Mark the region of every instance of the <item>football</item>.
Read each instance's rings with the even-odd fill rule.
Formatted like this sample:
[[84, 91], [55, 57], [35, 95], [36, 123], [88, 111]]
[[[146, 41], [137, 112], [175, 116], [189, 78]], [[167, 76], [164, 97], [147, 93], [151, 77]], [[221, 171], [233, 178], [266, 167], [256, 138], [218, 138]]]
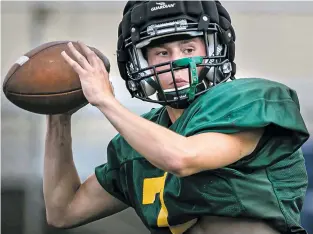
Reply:
[[[9, 70], [5, 77], [3, 84], [3, 91], [8, 100], [20, 108], [34, 113], [43, 114], [58, 114], [65, 113], [74, 109], [78, 109], [88, 104], [88, 102], [83, 93], [79, 77], [72, 67], [65, 61], [61, 54], [62, 51], [66, 51], [69, 56], [75, 60], [67, 45], [68, 41], [56, 41], [43, 44], [33, 49], [19, 58]], [[87, 46], [96, 53], [98, 57], [102, 60], [108, 72], [110, 72], [110, 67], [109, 60], [97, 49]], [[77, 42], [72, 42], [76, 49], [82, 54], [84, 54]]]

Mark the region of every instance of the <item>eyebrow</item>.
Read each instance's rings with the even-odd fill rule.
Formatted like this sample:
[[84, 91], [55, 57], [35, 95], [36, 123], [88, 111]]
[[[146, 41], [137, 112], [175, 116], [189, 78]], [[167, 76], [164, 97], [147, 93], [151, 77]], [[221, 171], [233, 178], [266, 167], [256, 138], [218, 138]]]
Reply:
[[[179, 43], [179, 45], [182, 45], [187, 44], [193, 42], [195, 42], [195, 38], [191, 38], [191, 39], [180, 40]], [[164, 48], [167, 43], [161, 43], [163, 44], [153, 46], [149, 48]]]
[[192, 39], [188, 39], [180, 41], [179, 44], [187, 44], [191, 42], [194, 42], [195, 41], [194, 38], [190, 38]]
[[[184, 45], [192, 42], [196, 42], [195, 41], [196, 38], [191, 38], [189, 39], [181, 40], [179, 41], [179, 45]], [[168, 43], [162, 43], [158, 45], [149, 46], [148, 44], [147, 49], [165, 48], [167, 46], [164, 46]]]

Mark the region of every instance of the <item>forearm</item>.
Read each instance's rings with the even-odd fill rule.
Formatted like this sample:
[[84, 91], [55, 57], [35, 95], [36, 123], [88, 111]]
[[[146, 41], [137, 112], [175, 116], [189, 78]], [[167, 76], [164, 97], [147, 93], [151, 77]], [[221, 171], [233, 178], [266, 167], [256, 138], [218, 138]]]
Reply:
[[193, 153], [188, 150], [190, 149], [187, 144], [187, 138], [161, 126], [151, 122], [129, 111], [114, 99], [107, 103], [103, 103], [99, 108], [117, 130], [133, 148], [147, 159], [150, 163], [163, 170], [174, 173], [181, 168], [181, 164], [184, 160], [185, 157], [188, 157]]
[[61, 120], [50, 116], [47, 122], [47, 131], [45, 147], [44, 168], [44, 177], [43, 184], [45, 204], [46, 206], [48, 218], [52, 219], [56, 219], [60, 214], [64, 215], [66, 208], [74, 196], [81, 183], [73, 161], [72, 148], [70, 117]]

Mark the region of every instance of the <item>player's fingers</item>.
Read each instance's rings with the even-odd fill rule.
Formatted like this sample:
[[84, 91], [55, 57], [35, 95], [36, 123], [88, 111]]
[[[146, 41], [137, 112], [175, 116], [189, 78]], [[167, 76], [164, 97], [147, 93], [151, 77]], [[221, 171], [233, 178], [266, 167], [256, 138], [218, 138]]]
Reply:
[[109, 75], [103, 62], [98, 56], [97, 59], [100, 67], [104, 74], [106, 74], [107, 80], [109, 81], [113, 95], [115, 96], [115, 92], [114, 87], [109, 77]]
[[115, 92], [114, 87], [111, 81], [110, 80], [111, 89], [114, 96], [115, 96]]
[[76, 59], [80, 66], [81, 65], [84, 69], [88, 70], [91, 70], [92, 68], [91, 66], [85, 57], [76, 49], [72, 43], [73, 42], [69, 42], [68, 45], [69, 48], [71, 52]]
[[92, 67], [96, 68], [100, 67], [98, 66], [97, 57], [98, 57], [94, 51], [93, 51], [87, 46], [82, 42], [80, 41], [78, 41], [78, 43], [83, 51]]
[[97, 61], [101, 69], [102, 69], [104, 73], [108, 73], [103, 61], [98, 57], [97, 56]]
[[61, 54], [62, 56], [69, 65], [76, 71], [78, 75], [82, 75], [86, 73], [86, 71], [75, 61], [69, 56], [67, 54], [65, 51], [62, 51]]

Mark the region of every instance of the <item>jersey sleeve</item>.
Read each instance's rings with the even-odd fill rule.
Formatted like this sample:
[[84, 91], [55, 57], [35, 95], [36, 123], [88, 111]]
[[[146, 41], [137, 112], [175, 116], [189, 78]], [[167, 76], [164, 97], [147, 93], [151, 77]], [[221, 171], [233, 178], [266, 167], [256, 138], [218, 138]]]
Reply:
[[120, 164], [121, 164], [117, 155], [117, 153], [113, 144], [113, 141], [111, 141], [108, 146], [107, 149], [107, 163], [100, 165], [95, 168], [95, 174], [101, 186], [110, 194], [124, 203], [128, 205], [130, 205], [129, 201], [127, 197], [127, 193], [125, 183], [125, 177], [123, 177], [123, 173]]
[[[193, 116], [188, 124], [187, 131], [185, 135], [189, 136], [206, 132], [234, 133], [255, 128], [264, 128], [265, 132], [256, 150], [253, 154], [257, 155], [260, 150], [267, 150], [269, 155], [271, 155], [271, 151], [278, 147], [282, 152], [275, 155], [289, 155], [296, 151], [308, 139], [309, 135], [300, 112], [299, 100], [295, 91], [280, 83], [259, 79], [243, 79], [237, 82], [232, 81], [216, 87], [213, 91], [204, 95], [196, 104], [192, 113]], [[263, 163], [267, 164], [279, 158], [268, 157]]]

